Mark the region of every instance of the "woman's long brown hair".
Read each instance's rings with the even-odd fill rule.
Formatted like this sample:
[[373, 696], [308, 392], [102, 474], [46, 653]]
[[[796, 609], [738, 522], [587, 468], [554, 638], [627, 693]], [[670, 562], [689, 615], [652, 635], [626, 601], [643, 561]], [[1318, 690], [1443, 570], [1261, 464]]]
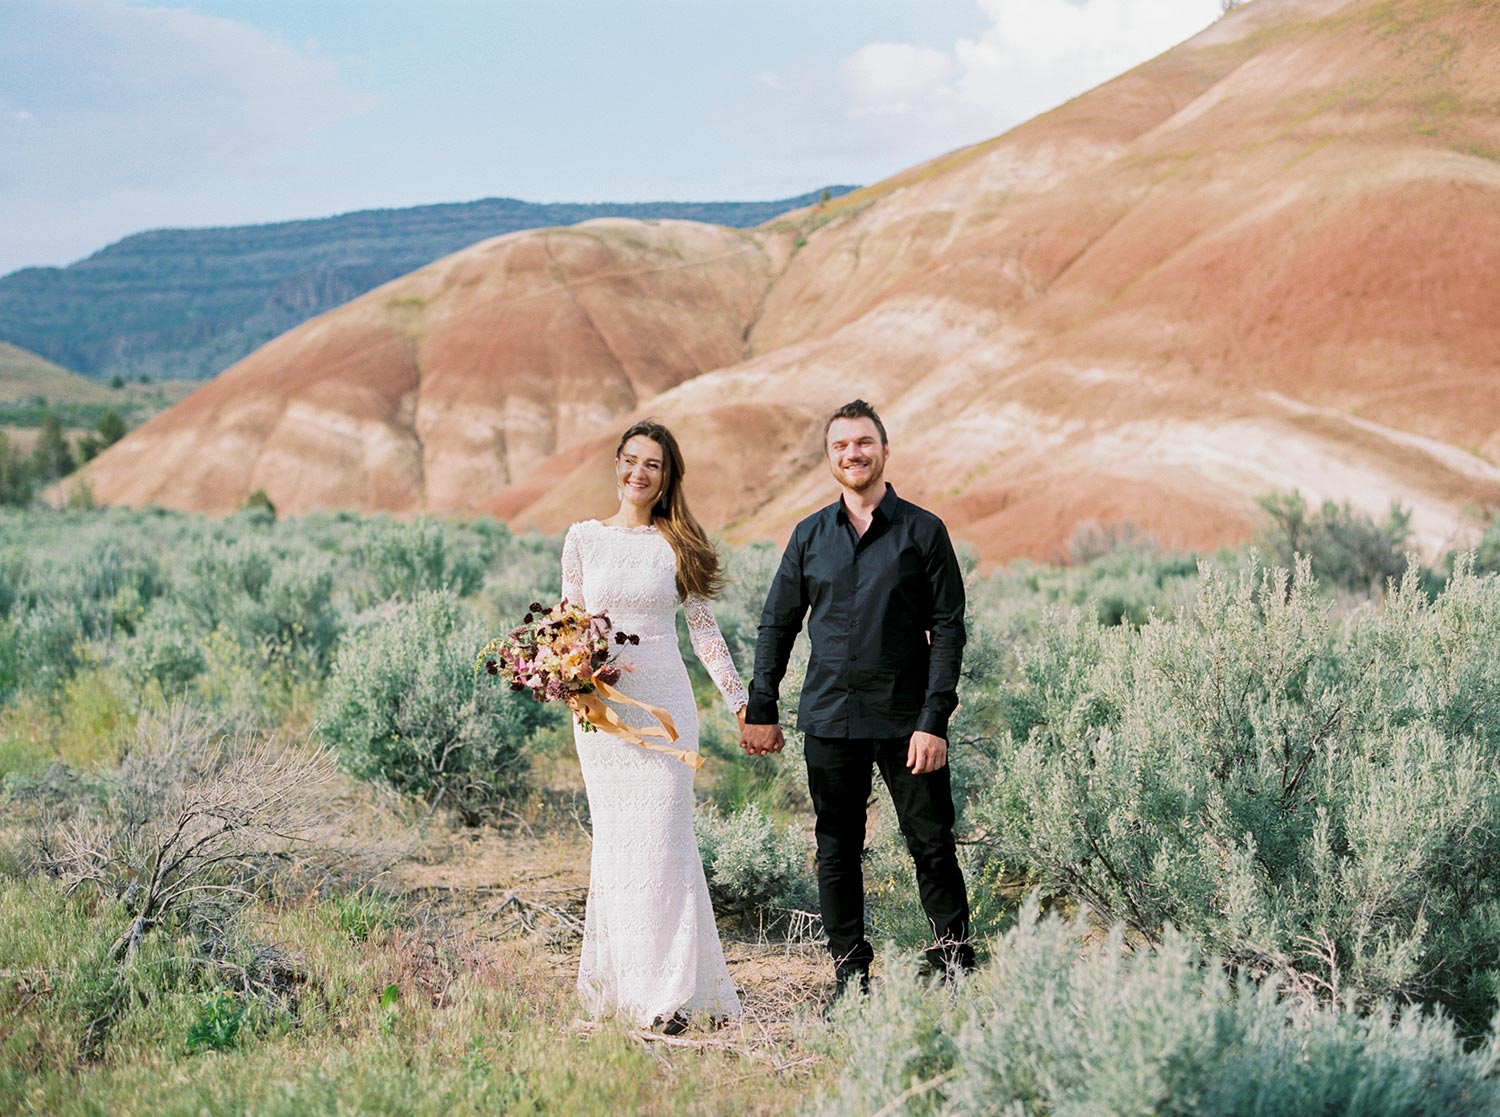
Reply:
[[637, 436], [647, 437], [661, 446], [665, 457], [662, 490], [652, 508], [653, 524], [673, 548], [677, 565], [676, 584], [679, 598], [685, 600], [690, 594], [713, 598], [723, 589], [724, 581], [719, 555], [702, 527], [689, 509], [682, 486], [685, 463], [676, 439], [664, 425], [651, 418], [633, 424], [621, 437], [616, 452], [617, 462], [628, 440]]

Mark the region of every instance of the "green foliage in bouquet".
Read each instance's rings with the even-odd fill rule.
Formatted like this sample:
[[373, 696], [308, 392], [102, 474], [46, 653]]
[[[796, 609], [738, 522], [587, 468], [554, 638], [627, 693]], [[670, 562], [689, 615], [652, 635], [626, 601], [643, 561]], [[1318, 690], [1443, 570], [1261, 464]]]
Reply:
[[1462, 568], [1434, 601], [1411, 571], [1381, 609], [1358, 609], [1336, 624], [1331, 606], [1317, 598], [1306, 562], [1295, 572], [1248, 569], [1235, 578], [1207, 570], [1191, 608], [1137, 630], [1105, 627], [1083, 610], [1063, 610], [1019, 653], [1015, 676], [1000, 695], [1008, 734], [994, 743], [992, 781], [980, 789], [970, 815], [997, 856], [1032, 873], [1048, 890], [1078, 898], [1156, 941], [1170, 924], [1193, 933], [1212, 951], [1257, 977], [1273, 975], [1327, 999], [1436, 998], [1476, 1029], [1487, 1023], [1500, 989], [1500, 658], [1500, 588]]
[[486, 803], [514, 788], [525, 772], [521, 746], [533, 729], [555, 714], [525, 696], [496, 685], [473, 670], [474, 650], [485, 642], [485, 629], [452, 593], [421, 594], [414, 602], [396, 604], [345, 639], [339, 651], [318, 712], [319, 729], [349, 771], [362, 778], [382, 780], [400, 790], [435, 799], [441, 796], [475, 822]]

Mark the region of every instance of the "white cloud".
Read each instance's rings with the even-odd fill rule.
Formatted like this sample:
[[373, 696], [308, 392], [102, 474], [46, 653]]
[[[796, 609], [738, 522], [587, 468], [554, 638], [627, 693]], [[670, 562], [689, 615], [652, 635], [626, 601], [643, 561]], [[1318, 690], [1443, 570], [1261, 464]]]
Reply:
[[837, 102], [845, 120], [864, 129], [865, 143], [911, 161], [996, 135], [1138, 65], [1208, 26], [1220, 14], [1217, 0], [977, 0], [989, 26], [975, 39], [960, 39], [947, 49], [904, 43], [871, 43], [843, 59], [836, 74]]
[[924, 46], [900, 43], [873, 43], [862, 48], [844, 60], [840, 68], [840, 80], [849, 99], [848, 110], [851, 116], [898, 116], [922, 110], [935, 102], [951, 97], [952, 83], [958, 71], [954, 58], [947, 52]]
[[[78, 250], [98, 246], [97, 217], [140, 197], [211, 196], [217, 186], [259, 179], [272, 188], [276, 162], [325, 133], [331, 125], [369, 108], [370, 98], [344, 87], [335, 62], [291, 45], [247, 24], [176, 8], [131, 6], [122, 0], [6, 0], [0, 8], [0, 111], [0, 146], [0, 200], [10, 224], [28, 218], [56, 220], [58, 212], [75, 211], [80, 218]], [[0, 242], [0, 273], [29, 260], [16, 260], [10, 232]]]

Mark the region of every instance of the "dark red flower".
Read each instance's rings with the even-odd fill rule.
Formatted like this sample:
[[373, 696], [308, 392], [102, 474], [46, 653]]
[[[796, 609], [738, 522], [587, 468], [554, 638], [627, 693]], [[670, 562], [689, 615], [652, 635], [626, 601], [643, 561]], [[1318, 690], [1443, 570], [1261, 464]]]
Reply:
[[630, 634], [628, 638], [630, 645], [639, 645], [640, 641], [640, 636], [637, 634]]
[[492, 675], [496, 675], [499, 673], [497, 665], [495, 660], [486, 660], [485, 667], [488, 673]]

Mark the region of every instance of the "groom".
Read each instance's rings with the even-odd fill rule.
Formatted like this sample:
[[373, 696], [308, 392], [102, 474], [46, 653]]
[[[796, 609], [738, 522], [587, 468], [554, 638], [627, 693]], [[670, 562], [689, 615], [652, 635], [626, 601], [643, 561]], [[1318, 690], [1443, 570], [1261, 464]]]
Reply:
[[935, 515], [900, 498], [882, 476], [889, 451], [885, 428], [871, 405], [858, 399], [835, 411], [824, 429], [829, 468], [842, 491], [839, 499], [796, 525], [763, 609], [741, 745], [753, 757], [783, 749], [777, 698], [793, 644], [808, 611], [811, 654], [798, 712], [816, 821], [817, 867], [821, 914], [835, 966], [836, 997], [867, 989], [873, 949], [865, 938], [862, 857], [873, 765], [890, 791], [903, 837], [915, 863], [920, 898], [936, 939], [926, 956], [945, 975], [974, 966], [966, 888], [956, 857], [946, 737], [948, 720], [957, 704], [956, 689], [965, 637], [962, 575], [944, 525]]

